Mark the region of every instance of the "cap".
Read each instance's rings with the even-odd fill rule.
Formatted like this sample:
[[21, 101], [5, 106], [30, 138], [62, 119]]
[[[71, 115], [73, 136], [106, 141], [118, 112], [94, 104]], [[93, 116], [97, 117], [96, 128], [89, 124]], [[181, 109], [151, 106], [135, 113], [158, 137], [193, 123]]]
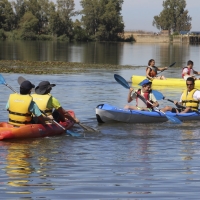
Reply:
[[144, 79], [143, 81], [138, 84], [138, 85], [142, 86], [146, 84], [152, 84], [152, 82], [147, 79]]
[[20, 88], [27, 90], [32, 90], [30, 89], [35, 88], [35, 85], [30, 82], [31, 81], [26, 80], [22, 82], [20, 86]]

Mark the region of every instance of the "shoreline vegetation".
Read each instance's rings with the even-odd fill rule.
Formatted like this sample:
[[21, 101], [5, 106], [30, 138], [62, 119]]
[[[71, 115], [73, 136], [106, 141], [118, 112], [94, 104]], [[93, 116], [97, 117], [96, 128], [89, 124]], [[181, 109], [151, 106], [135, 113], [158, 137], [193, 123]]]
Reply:
[[88, 70], [97, 69], [107, 69], [111, 70], [122, 69], [135, 69], [139, 67], [137, 67], [129, 65], [121, 65], [101, 64], [82, 63], [72, 62], [51, 61], [29, 61], [9, 60], [0, 60], [0, 73], [12, 73], [33, 74], [37, 75], [48, 74], [67, 74], [84, 73], [90, 71]]

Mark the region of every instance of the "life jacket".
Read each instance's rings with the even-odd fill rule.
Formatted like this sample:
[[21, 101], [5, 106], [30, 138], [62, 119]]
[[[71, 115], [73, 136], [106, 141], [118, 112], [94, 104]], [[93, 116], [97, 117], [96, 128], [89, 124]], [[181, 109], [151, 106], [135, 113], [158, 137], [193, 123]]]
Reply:
[[17, 94], [11, 94], [8, 101], [9, 101], [9, 123], [14, 125], [21, 126], [27, 124], [31, 124], [32, 117], [32, 113], [28, 110], [30, 105], [32, 101], [32, 97], [28, 94], [26, 95], [22, 95], [15, 93]]
[[33, 101], [37, 104], [40, 110], [46, 113], [47, 117], [48, 116], [52, 114], [52, 109], [47, 108], [47, 105], [50, 98], [52, 98], [51, 94], [39, 95], [41, 94], [32, 94], [31, 96], [33, 97]]
[[184, 78], [184, 75], [183, 70], [186, 68], [188, 69], [187, 75], [190, 75], [191, 71], [191, 68], [186, 67], [185, 66], [182, 70], [182, 78]]
[[150, 68], [149, 76], [152, 77], [156, 77], [157, 73], [157, 68], [153, 66], [154, 67], [148, 66], [146, 69], [147, 72], [148, 68]]
[[194, 99], [193, 96], [193, 94], [198, 90], [194, 88], [193, 90], [188, 93], [187, 89], [186, 91], [185, 89], [182, 95], [182, 99], [181, 99], [184, 106], [189, 107], [191, 107], [192, 110], [197, 111], [199, 106], [199, 101]]
[[[141, 88], [140, 90], [139, 88], [137, 92], [139, 95], [137, 95], [136, 100], [137, 106], [139, 106], [138, 103], [138, 99], [142, 100], [143, 101], [141, 97], [140, 96], [140, 94], [143, 98], [144, 97], [145, 100], [147, 101], [147, 100], [151, 102], [152, 103], [154, 102], [149, 99], [149, 98], [151, 91], [151, 89], [149, 92], [143, 93], [143, 95], [141, 95]], [[145, 103], [147, 108], [153, 108], [153, 106], [147, 102]]]

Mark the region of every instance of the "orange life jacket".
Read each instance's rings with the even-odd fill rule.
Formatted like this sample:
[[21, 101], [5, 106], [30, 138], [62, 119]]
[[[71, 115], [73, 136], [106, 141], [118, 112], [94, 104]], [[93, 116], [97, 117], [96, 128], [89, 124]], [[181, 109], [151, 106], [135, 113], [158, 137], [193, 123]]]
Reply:
[[146, 68], [146, 72], [147, 71], [149, 67], [150, 69], [149, 76], [152, 77], [156, 77], [157, 73], [157, 69], [154, 65], [153, 67], [149, 66]]

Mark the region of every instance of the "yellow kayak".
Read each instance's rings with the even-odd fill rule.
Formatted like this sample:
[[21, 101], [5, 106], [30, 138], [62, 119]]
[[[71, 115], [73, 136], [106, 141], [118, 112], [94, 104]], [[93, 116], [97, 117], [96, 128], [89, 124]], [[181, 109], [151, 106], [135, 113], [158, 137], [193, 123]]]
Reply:
[[[165, 80], [154, 79], [152, 82], [152, 86], [163, 86], [180, 87], [185, 87], [186, 85], [186, 81], [184, 79], [174, 78], [168, 78]], [[144, 76], [137, 76], [133, 75], [131, 78], [133, 84], [136, 85], [137, 85], [145, 79], [147, 78]], [[195, 83], [195, 87], [200, 87], [200, 80], [196, 80]]]

